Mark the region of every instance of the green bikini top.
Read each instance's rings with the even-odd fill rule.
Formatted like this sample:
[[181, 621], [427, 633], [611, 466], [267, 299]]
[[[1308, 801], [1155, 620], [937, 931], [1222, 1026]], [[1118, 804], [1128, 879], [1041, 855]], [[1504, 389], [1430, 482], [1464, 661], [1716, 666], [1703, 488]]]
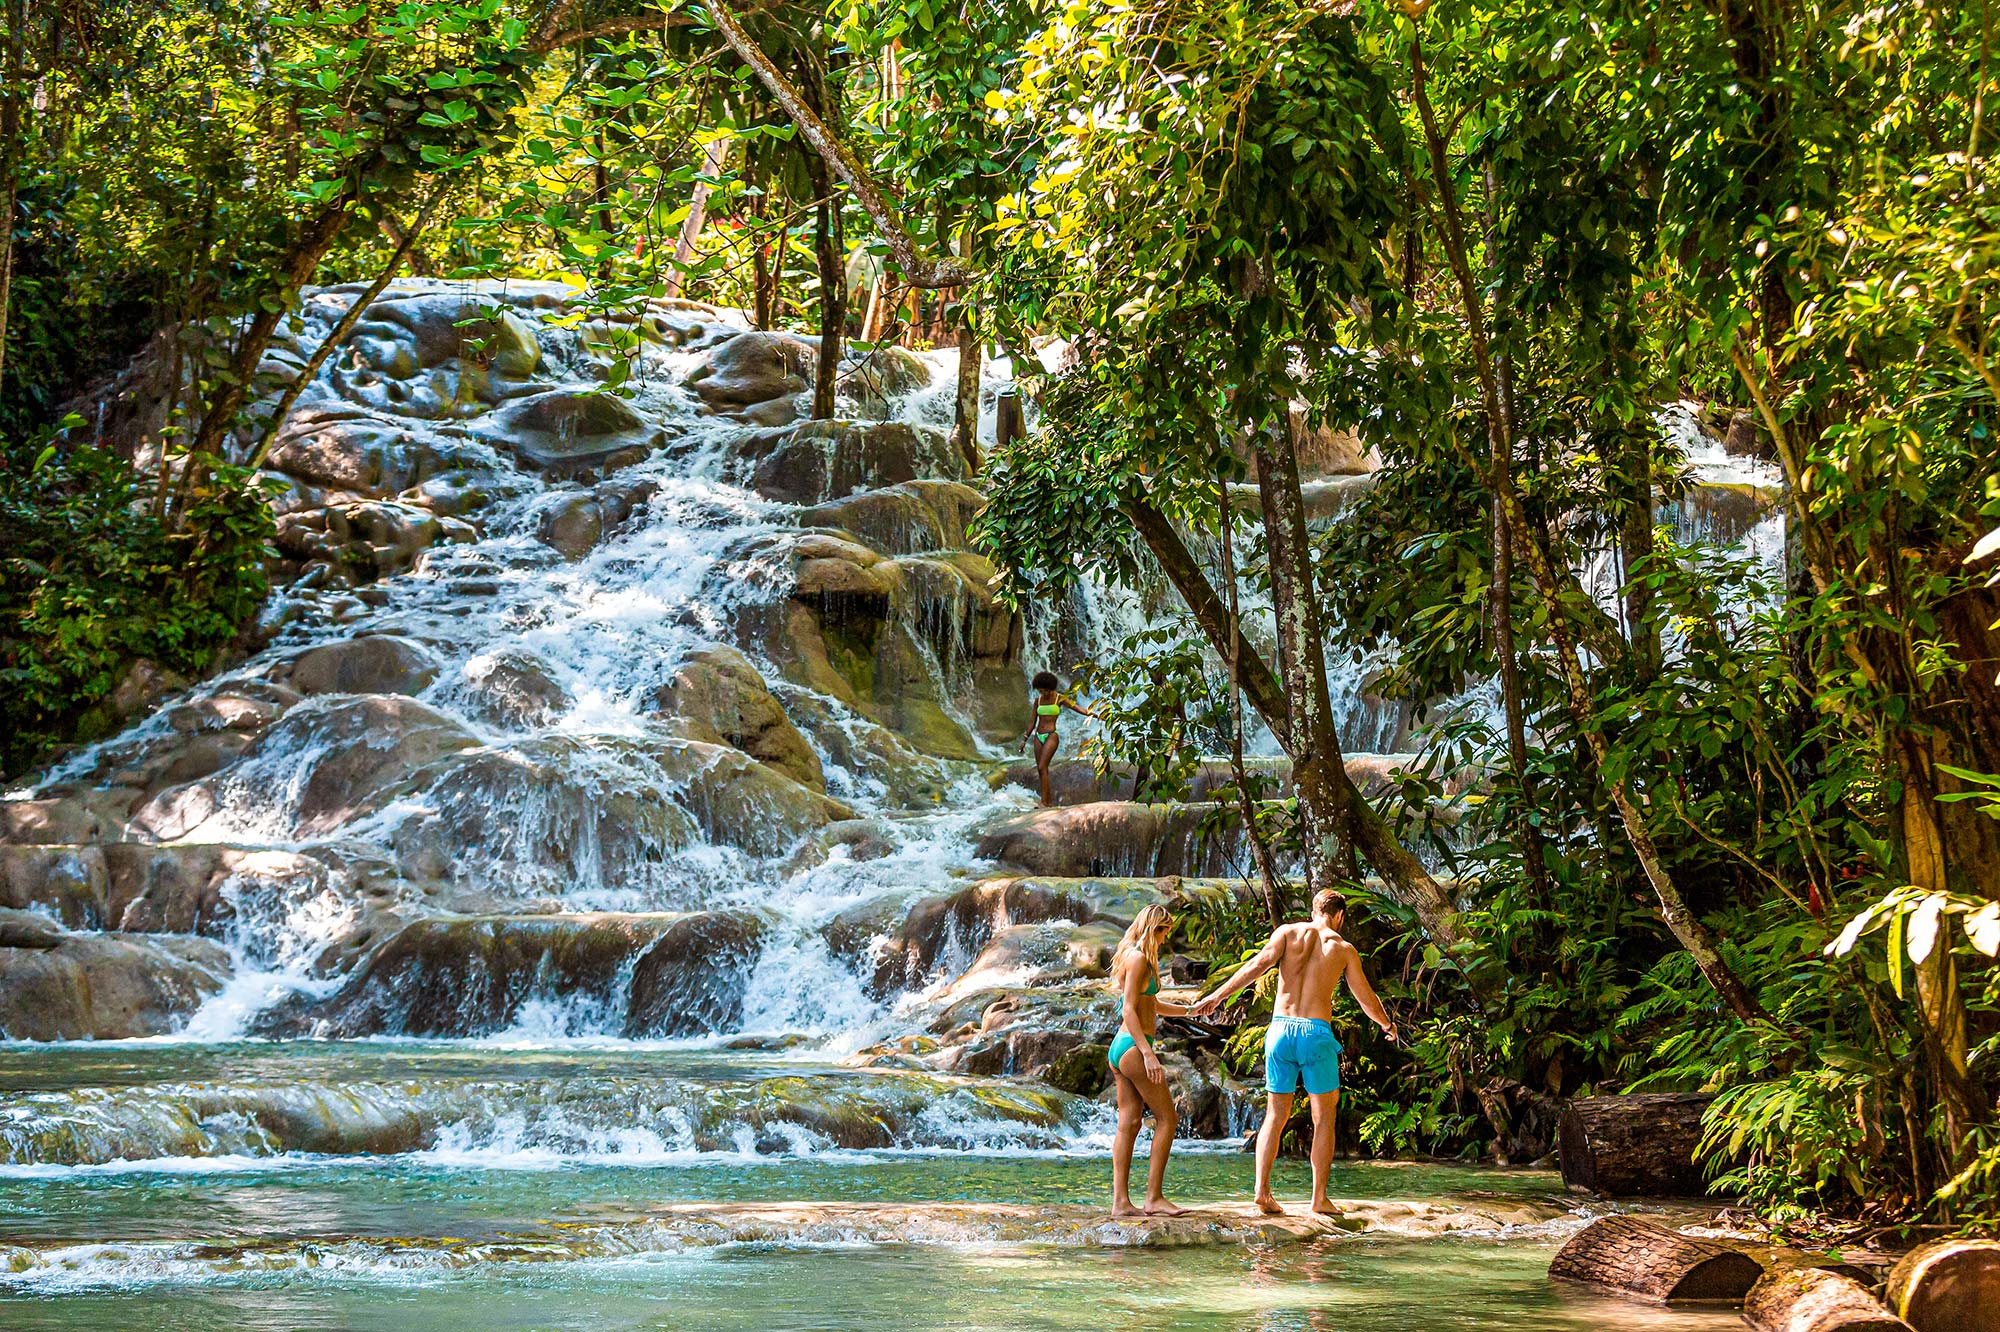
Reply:
[[[1156, 995], [1160, 989], [1157, 969], [1149, 978], [1143, 993], [1148, 996]], [[1120, 1002], [1122, 1012], [1123, 999], [1121, 993]]]
[[1036, 709], [1037, 714], [1041, 716], [1058, 716], [1060, 711], [1060, 704], [1039, 704]]

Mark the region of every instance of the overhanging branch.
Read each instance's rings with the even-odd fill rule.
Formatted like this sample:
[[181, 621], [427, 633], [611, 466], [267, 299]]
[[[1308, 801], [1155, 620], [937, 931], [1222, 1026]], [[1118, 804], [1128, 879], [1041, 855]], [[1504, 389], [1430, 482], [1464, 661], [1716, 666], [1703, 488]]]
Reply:
[[975, 275], [972, 270], [950, 259], [937, 259], [922, 253], [900, 220], [901, 206], [877, 183], [856, 155], [814, 111], [800, 91], [743, 28], [738, 19], [721, 0], [703, 0], [707, 10], [726, 43], [758, 77], [812, 149], [850, 189], [887, 244], [910, 286], [933, 289], [966, 285]]

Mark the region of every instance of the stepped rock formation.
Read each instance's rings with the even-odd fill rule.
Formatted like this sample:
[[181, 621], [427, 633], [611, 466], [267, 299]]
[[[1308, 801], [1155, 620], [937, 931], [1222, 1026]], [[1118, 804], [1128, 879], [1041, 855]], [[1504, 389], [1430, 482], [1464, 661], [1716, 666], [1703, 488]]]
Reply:
[[[1242, 885], [1190, 878], [1239, 870], [1232, 820], [1206, 805], [1142, 806], [1064, 778], [1076, 808], [1023, 815], [1026, 792], [991, 779], [1028, 722], [1028, 637], [966, 533], [983, 500], [947, 437], [955, 373], [898, 348], [848, 357], [838, 420], [808, 421], [813, 341], [747, 329], [736, 313], [676, 300], [572, 322], [567, 285], [393, 283], [302, 395], [266, 460], [277, 519], [274, 594], [257, 627], [263, 648], [192, 687], [154, 680], [125, 732], [65, 757], [0, 800], [0, 1035], [15, 1038], [191, 1037], [682, 1040], [860, 1048], [832, 1090], [706, 1085], [656, 1107], [708, 1151], [731, 1111], [746, 1119], [757, 1151], [803, 1140], [867, 1147], [953, 1141], [921, 1105], [979, 1093], [962, 1111], [1017, 1141], [1065, 1141], [1102, 1121], [1069, 1099], [1101, 1093], [1113, 1011], [1102, 980], [1119, 933], [1145, 903], [1222, 899]], [[246, 1151], [394, 1152], [419, 1149], [444, 1125], [543, 1101], [534, 1089], [399, 1091], [355, 1081], [311, 1092], [221, 1083], [34, 1104], [5, 1139], [15, 1162]], [[1207, 1053], [1168, 1043], [1174, 1088], [1197, 1132], [1239, 1131], [1250, 1099]], [[359, 294], [354, 286], [315, 290], [264, 366], [273, 393]], [[153, 404], [108, 407], [106, 438], [147, 461]], [[589, 1123], [623, 1094], [601, 1085], [560, 1101]], [[604, 390], [615, 356], [630, 358], [636, 393]], [[1070, 644], [1092, 642], [1082, 621], [1047, 627]], [[247, 1139], [197, 1127], [231, 1115]]]

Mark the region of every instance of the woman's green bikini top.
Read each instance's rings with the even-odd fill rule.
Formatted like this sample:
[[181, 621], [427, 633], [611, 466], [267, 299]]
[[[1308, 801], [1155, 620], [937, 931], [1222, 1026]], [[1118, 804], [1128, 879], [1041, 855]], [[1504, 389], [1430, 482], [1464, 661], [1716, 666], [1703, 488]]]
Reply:
[[1060, 704], [1038, 704], [1036, 710], [1039, 716], [1058, 716], [1060, 711]]
[[[1149, 996], [1156, 995], [1160, 990], [1157, 968], [1149, 978], [1143, 993]], [[1120, 1006], [1122, 1011], [1123, 998], [1121, 993]]]

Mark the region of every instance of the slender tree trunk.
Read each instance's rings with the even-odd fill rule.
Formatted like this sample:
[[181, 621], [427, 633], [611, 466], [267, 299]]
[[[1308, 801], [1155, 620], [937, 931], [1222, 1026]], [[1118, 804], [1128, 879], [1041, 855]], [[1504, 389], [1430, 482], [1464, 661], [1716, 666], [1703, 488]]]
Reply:
[[1331, 741], [1332, 707], [1325, 675], [1323, 644], [1310, 541], [1303, 504], [1289, 412], [1280, 412], [1275, 424], [1254, 426], [1251, 440], [1256, 469], [1277, 638], [1279, 676], [1284, 689], [1304, 852], [1304, 869], [1309, 894], [1329, 885], [1336, 832], [1327, 817], [1336, 804], [1325, 768], [1329, 760], [1345, 768], [1336, 739]]
[[[402, 247], [409, 233], [407, 227], [393, 211], [383, 207], [379, 224], [379, 229], [384, 237], [395, 247]], [[413, 275], [422, 278], [436, 277], [435, 267], [421, 250], [411, 247], [407, 253], [407, 263]]]
[[[169, 517], [168, 527], [176, 527], [190, 497], [207, 481], [208, 460], [220, 457], [225, 440], [236, 426], [255, 379], [257, 368], [281, 320], [289, 313], [289, 301], [276, 299], [265, 302], [249, 319], [239, 335], [228, 365], [221, 371], [189, 447], [189, 456]], [[276, 291], [289, 295], [305, 284], [349, 221], [356, 201], [358, 187], [352, 183], [305, 223], [274, 275]]]
[[[1915, 966], [1919, 1009], [1929, 1038], [1925, 1045], [1933, 1066], [1930, 1070], [1944, 1109], [1948, 1164], [1956, 1166], [1968, 1131], [1981, 1115], [1978, 1104], [1967, 1083], [1968, 1039], [1967, 1015], [1949, 942], [1941, 936], [1927, 957]], [[1937, 773], [1932, 746], [1913, 729], [1898, 732], [1896, 760], [1902, 780], [1899, 815], [1909, 883], [1932, 892], [1946, 892], [1949, 886], [1948, 858], [1939, 813]]]
[[[1425, 89], [1421, 41], [1412, 41], [1412, 90], [1424, 131], [1443, 219], [1442, 238], [1455, 276], [1480, 385], [1482, 403], [1495, 459], [1511, 458], [1511, 424], [1502, 408], [1487, 338], [1483, 302], [1471, 272], [1463, 224], [1443, 139]], [[1667, 870], [1622, 776], [1607, 780], [1608, 790], [1632, 848], [1660, 902], [1663, 919], [1730, 1010], [1744, 1021], [1768, 1021], [1768, 1015], [1721, 956], [1713, 935], [1689, 907]], [[1556, 651], [1571, 719], [1586, 740], [1599, 773], [1608, 773], [1609, 746], [1595, 716], [1591, 693], [1570, 627], [1574, 578], [1557, 576], [1545, 548], [1529, 538], [1521, 543], [1532, 573], [1548, 606], [1548, 629]], [[1487, 470], [1488, 487], [1501, 520], [1520, 536], [1530, 532], [1508, 469], [1495, 467]]]
[[301, 368], [275, 406], [258, 446], [246, 464], [248, 470], [255, 471], [261, 467], [274, 446], [292, 408], [319, 370], [345, 340], [372, 304], [392, 281], [448, 191], [449, 184], [441, 181], [405, 233], [403, 239], [369, 287], [354, 300]]
[[[815, 253], [819, 282], [819, 349], [812, 405], [813, 420], [831, 419], [836, 411], [842, 335], [846, 311], [845, 288], [845, 249], [841, 223], [841, 200], [825, 160], [810, 151], [803, 151], [804, 164], [816, 195], [815, 230]], [[823, 121], [831, 116], [831, 100], [823, 73], [810, 53], [802, 58], [801, 91], [812, 113]]]
[[1622, 446], [1618, 452], [1619, 494], [1622, 511], [1619, 516], [1620, 574], [1634, 676], [1644, 685], [1657, 678], [1663, 659], [1660, 632], [1653, 613], [1653, 593], [1643, 574], [1655, 548], [1654, 531], [1651, 436], [1641, 429], [1619, 431]]
[[[1336, 746], [1330, 771], [1322, 763], [1317, 770], [1322, 776], [1311, 797], [1334, 807], [1333, 821], [1386, 882], [1392, 894], [1415, 913], [1429, 937], [1448, 952], [1468, 944], [1450, 893], [1399, 840], [1348, 776]], [[1130, 496], [1123, 502], [1126, 514], [1191, 613], [1211, 648], [1226, 662], [1230, 660], [1234, 618], [1170, 522], [1157, 509], [1143, 500]], [[1301, 802], [1309, 798], [1297, 782], [1298, 759], [1285, 693], [1272, 669], [1251, 645], [1237, 637], [1233, 677], [1294, 761], [1294, 784]], [[1492, 990], [1482, 970], [1467, 969], [1468, 984], [1483, 1000]]]
[[771, 242], [764, 229], [769, 216], [769, 189], [775, 187], [775, 179], [769, 187], [759, 189], [754, 150], [746, 144], [745, 172], [747, 185], [752, 188], [752, 215], [755, 220], [752, 254], [753, 276], [753, 324], [759, 331], [773, 328], [777, 291], [777, 276], [773, 273], [771, 261]]
[[815, 247], [819, 281], [819, 349], [812, 408], [813, 420], [831, 419], [835, 415], [840, 363], [842, 327], [846, 312], [843, 252], [838, 199], [832, 196], [830, 184], [816, 205]]
[[682, 296], [685, 285], [685, 270], [692, 263], [697, 242], [705, 222], [706, 209], [712, 188], [711, 181], [721, 173], [725, 164], [728, 140], [717, 138], [704, 147], [701, 175], [694, 184], [689, 213], [684, 220], [677, 239], [672, 264], [665, 277], [664, 294], [670, 298]]
[[1229, 756], [1240, 814], [1260, 874], [1267, 917], [1274, 928], [1283, 922], [1285, 915], [1284, 888], [1252, 801], [1243, 745], [1243, 691], [1240, 685], [1241, 629], [1233, 551], [1234, 513], [1231, 509], [1226, 478], [1218, 477], [1221, 565], [1220, 574], [1229, 615], [1228, 650], [1224, 658], [1230, 674], [1230, 708], [1231, 724]]
[[794, 84], [742, 27], [740, 20], [723, 0], [709, 0], [705, 7], [724, 40], [765, 86], [798, 131], [803, 149], [814, 159], [818, 172], [830, 172], [849, 185], [860, 207], [874, 223], [911, 286], [931, 288], [961, 286], [973, 276], [956, 261], [936, 260], [921, 254], [903, 222], [904, 209], [873, 176], [826, 118], [827, 106]]
[[983, 365], [983, 345], [977, 329], [977, 310], [970, 300], [962, 300], [957, 336], [958, 358], [954, 418], [953, 441], [964, 460], [969, 475], [976, 477], [981, 472], [982, 462], [978, 434], [981, 376]]

